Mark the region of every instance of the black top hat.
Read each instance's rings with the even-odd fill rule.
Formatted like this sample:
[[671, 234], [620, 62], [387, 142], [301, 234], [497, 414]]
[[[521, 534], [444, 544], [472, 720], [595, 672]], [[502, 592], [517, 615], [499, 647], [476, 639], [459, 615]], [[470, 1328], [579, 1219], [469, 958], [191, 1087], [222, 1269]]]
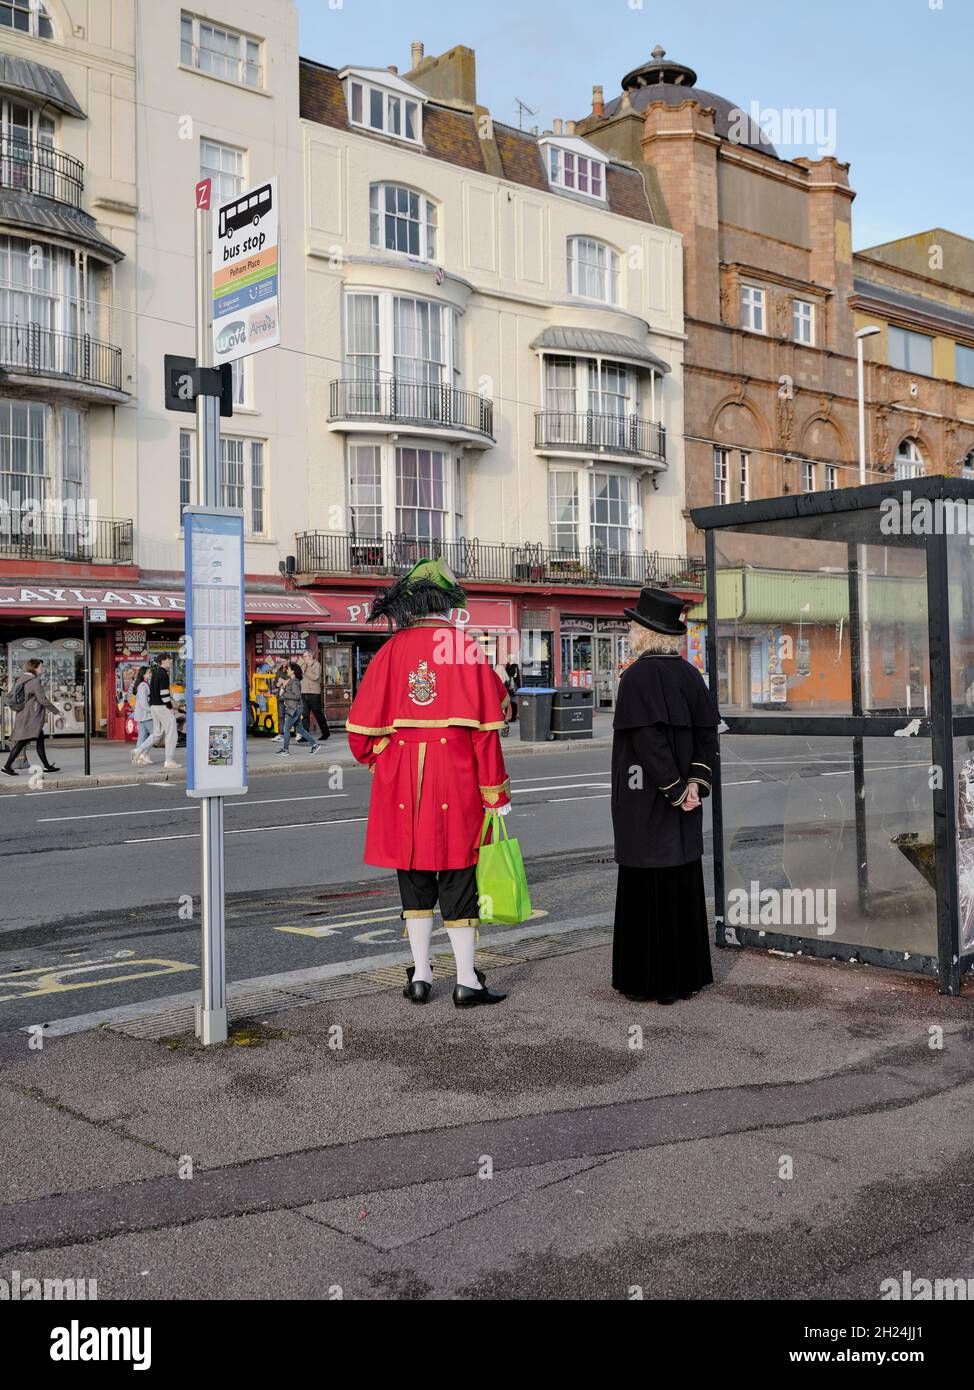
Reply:
[[645, 627], [664, 634], [677, 636], [686, 634], [687, 629], [685, 623], [680, 620], [687, 601], [678, 595], [650, 587], [645, 587], [641, 589], [636, 609], [624, 609], [625, 616]]

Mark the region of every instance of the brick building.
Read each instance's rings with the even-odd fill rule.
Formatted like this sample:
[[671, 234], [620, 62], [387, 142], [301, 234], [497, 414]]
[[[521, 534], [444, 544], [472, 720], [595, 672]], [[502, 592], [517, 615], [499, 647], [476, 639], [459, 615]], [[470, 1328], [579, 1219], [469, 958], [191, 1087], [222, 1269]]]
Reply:
[[[974, 451], [974, 243], [941, 229], [854, 253], [849, 166], [830, 153], [817, 159], [785, 157], [760, 125], [727, 99], [698, 87], [694, 70], [670, 61], [659, 47], [650, 60], [624, 76], [621, 93], [608, 102], [595, 86], [591, 113], [574, 126], [583, 139], [641, 168], [655, 217], [682, 234], [687, 344], [684, 357], [687, 507], [855, 485], [859, 477], [855, 332], [870, 325], [881, 330], [864, 341], [867, 481], [961, 470]], [[827, 583], [808, 585], [802, 548], [751, 541], [745, 554], [724, 556], [728, 578], [719, 604], [721, 620], [734, 625], [736, 642], [722, 644], [728, 667], [719, 673], [723, 701], [740, 707], [786, 700], [792, 706], [835, 708], [848, 681], [841, 604]], [[888, 631], [872, 689], [908, 690], [921, 702], [925, 674], [910, 652], [921, 645], [905, 627]], [[897, 610], [916, 625], [926, 612], [911, 588], [911, 602]], [[702, 537], [688, 523], [688, 548], [702, 549]], [[690, 617], [706, 618], [702, 604]]]

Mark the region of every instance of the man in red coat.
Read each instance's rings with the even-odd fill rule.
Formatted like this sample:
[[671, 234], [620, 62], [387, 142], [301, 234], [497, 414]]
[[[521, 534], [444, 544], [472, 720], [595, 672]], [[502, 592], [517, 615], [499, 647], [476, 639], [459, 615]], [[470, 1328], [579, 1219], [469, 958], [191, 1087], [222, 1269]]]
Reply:
[[485, 808], [508, 812], [511, 793], [498, 733], [505, 727], [503, 704], [506, 693], [479, 644], [448, 619], [451, 609], [464, 606], [466, 597], [442, 559], [420, 560], [407, 575], [374, 597], [369, 621], [386, 618], [395, 633], [372, 658], [345, 723], [352, 754], [374, 774], [365, 848], [365, 863], [396, 869], [414, 965], [408, 970], [404, 995], [416, 1003], [427, 1003], [432, 985], [430, 946], [437, 900], [454, 952], [458, 978], [452, 997], [458, 1007], [498, 1003], [506, 996], [490, 992], [474, 963], [479, 911], [475, 869]]

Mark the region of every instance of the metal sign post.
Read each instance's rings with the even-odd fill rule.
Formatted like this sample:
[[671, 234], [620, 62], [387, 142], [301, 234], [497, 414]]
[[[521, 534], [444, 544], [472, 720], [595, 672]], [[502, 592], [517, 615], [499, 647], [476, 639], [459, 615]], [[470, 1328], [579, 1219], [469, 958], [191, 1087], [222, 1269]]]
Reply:
[[91, 769], [91, 735], [92, 695], [90, 629], [90, 608], [87, 604], [83, 606], [83, 643], [84, 665], [83, 708], [84, 736], [84, 775], [89, 777]]
[[[227, 1036], [224, 887], [224, 837], [223, 798], [219, 795], [204, 795], [200, 802], [201, 824], [202, 1000], [196, 1007], [196, 1036], [205, 1044], [224, 1042]], [[211, 242], [210, 180], [203, 180], [196, 189], [195, 238], [196, 306], [195, 311], [197, 368], [213, 366], [211, 330]], [[197, 398], [197, 502], [204, 507], [217, 505], [219, 498], [220, 426], [219, 397], [198, 393]], [[193, 758], [192, 737], [187, 738], [187, 759]], [[186, 572], [187, 590], [192, 586], [192, 573]]]
[[196, 1008], [196, 1034], [205, 1045], [227, 1040], [223, 797], [229, 791], [246, 791], [246, 683], [244, 633], [244, 532], [242, 511], [219, 506], [221, 397], [228, 411], [231, 362], [280, 343], [278, 250], [279, 226], [277, 178], [272, 179], [211, 210], [211, 181], [197, 183], [195, 225], [196, 355], [194, 369], [179, 372], [176, 358], [167, 360], [167, 407], [185, 408], [172, 400], [171, 368], [180, 385], [190, 382], [197, 413], [197, 505], [184, 511], [188, 697], [187, 792], [201, 802], [202, 999]]

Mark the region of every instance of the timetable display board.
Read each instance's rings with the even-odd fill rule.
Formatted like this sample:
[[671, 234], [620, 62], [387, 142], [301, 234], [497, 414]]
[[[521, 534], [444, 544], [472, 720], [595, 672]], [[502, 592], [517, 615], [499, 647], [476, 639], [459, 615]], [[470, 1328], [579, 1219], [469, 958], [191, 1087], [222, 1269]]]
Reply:
[[187, 745], [187, 793], [199, 797], [246, 791], [246, 697], [244, 619], [244, 539], [242, 514], [228, 509], [188, 507], [184, 514], [185, 560]]

